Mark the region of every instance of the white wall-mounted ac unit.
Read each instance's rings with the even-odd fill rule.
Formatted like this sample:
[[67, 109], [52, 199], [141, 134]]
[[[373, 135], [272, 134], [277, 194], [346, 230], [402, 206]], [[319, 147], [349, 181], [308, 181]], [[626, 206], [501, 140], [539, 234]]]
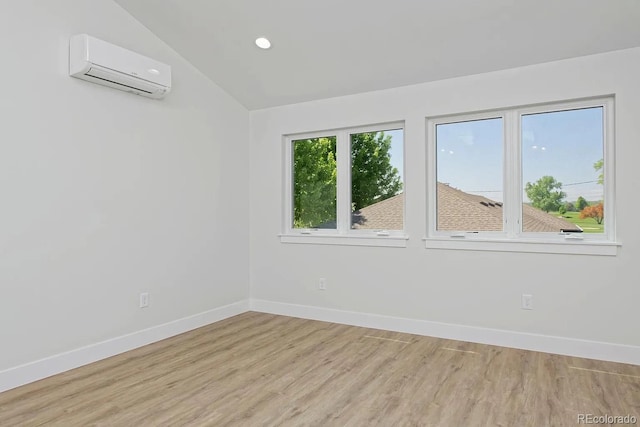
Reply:
[[74, 77], [144, 96], [157, 99], [163, 98], [171, 89], [171, 66], [123, 48], [84, 34], [79, 34], [71, 37], [70, 42], [69, 75]]

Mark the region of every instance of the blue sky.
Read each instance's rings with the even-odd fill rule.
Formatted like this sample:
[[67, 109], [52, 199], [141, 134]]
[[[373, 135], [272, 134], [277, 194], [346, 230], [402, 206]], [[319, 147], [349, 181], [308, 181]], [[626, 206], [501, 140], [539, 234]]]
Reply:
[[398, 169], [400, 175], [404, 182], [403, 169], [403, 147], [404, 143], [403, 136], [403, 132], [402, 128], [397, 130], [385, 131], [385, 135], [391, 136], [392, 140], [391, 153], [391, 164]]
[[[567, 194], [566, 201], [575, 201], [580, 195], [591, 201], [603, 199], [603, 187], [596, 182], [598, 173], [593, 169], [593, 164], [603, 156], [602, 108], [597, 108], [582, 109], [522, 116], [522, 161], [523, 187], [528, 182], [534, 182], [545, 175], [551, 175], [563, 184], [562, 190]], [[438, 181], [447, 183], [463, 191], [484, 196], [497, 201], [502, 201], [502, 179], [503, 175], [502, 158], [502, 119], [488, 119], [440, 125], [437, 128], [437, 169]]]

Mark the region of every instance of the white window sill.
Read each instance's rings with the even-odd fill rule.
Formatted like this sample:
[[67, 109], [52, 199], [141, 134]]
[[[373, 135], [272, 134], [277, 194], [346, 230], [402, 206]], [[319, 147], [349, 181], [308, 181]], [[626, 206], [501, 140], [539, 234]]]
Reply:
[[308, 244], [335, 245], [358, 246], [393, 247], [407, 247], [408, 236], [404, 235], [393, 235], [389, 236], [367, 235], [365, 236], [351, 235], [301, 234], [284, 234], [279, 236], [281, 243]]
[[439, 237], [435, 238], [425, 238], [425, 245], [427, 249], [471, 250], [480, 251], [517, 252], [566, 254], [616, 256], [618, 248], [622, 244], [613, 242], [583, 241], [556, 241], [532, 239], [530, 240], [521, 239], [517, 240], [477, 239], [459, 239], [447, 237]]

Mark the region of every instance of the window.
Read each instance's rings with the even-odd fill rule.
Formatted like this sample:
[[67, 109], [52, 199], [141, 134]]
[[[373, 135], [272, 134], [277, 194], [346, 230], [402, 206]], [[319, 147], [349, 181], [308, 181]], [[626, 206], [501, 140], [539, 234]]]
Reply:
[[[559, 228], [571, 232], [604, 234], [603, 217], [591, 214], [604, 211], [599, 208], [604, 206], [604, 176], [602, 171], [604, 157], [603, 106], [558, 111], [526, 114], [521, 115], [522, 173], [523, 190], [522, 223], [523, 232], [555, 231]], [[552, 227], [540, 221], [537, 217], [540, 210], [562, 220]], [[564, 225], [570, 221], [572, 225]]]
[[503, 180], [503, 117], [436, 124], [437, 182], [436, 191], [436, 229], [440, 231], [503, 231], [503, 212], [501, 205], [503, 198], [502, 184]]
[[296, 140], [292, 141], [293, 155], [293, 228], [323, 228], [336, 229], [337, 183], [336, 148], [336, 136], [328, 136]]
[[596, 254], [615, 255], [617, 250], [615, 242], [613, 202], [613, 98], [604, 98], [458, 116], [428, 119], [429, 171], [429, 233], [426, 247]]
[[406, 238], [404, 234], [403, 123], [393, 123], [384, 125], [345, 129], [285, 137], [285, 181], [284, 232], [280, 240], [289, 243], [305, 243], [406, 246]]
[[402, 169], [402, 159], [403, 129], [394, 129], [389, 131], [384, 131], [357, 133], [350, 134], [351, 165], [351, 229], [396, 230], [402, 230], [404, 226], [404, 209]]

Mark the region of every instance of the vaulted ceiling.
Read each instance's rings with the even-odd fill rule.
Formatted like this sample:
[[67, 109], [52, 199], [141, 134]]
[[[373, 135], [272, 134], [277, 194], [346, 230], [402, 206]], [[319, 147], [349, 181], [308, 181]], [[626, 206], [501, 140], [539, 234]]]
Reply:
[[[640, 0], [260, 0], [114, 0], [211, 79], [249, 109], [256, 109], [407, 85], [640, 46]], [[266, 36], [273, 42], [270, 50], [259, 50], [253, 42], [258, 36]]]

